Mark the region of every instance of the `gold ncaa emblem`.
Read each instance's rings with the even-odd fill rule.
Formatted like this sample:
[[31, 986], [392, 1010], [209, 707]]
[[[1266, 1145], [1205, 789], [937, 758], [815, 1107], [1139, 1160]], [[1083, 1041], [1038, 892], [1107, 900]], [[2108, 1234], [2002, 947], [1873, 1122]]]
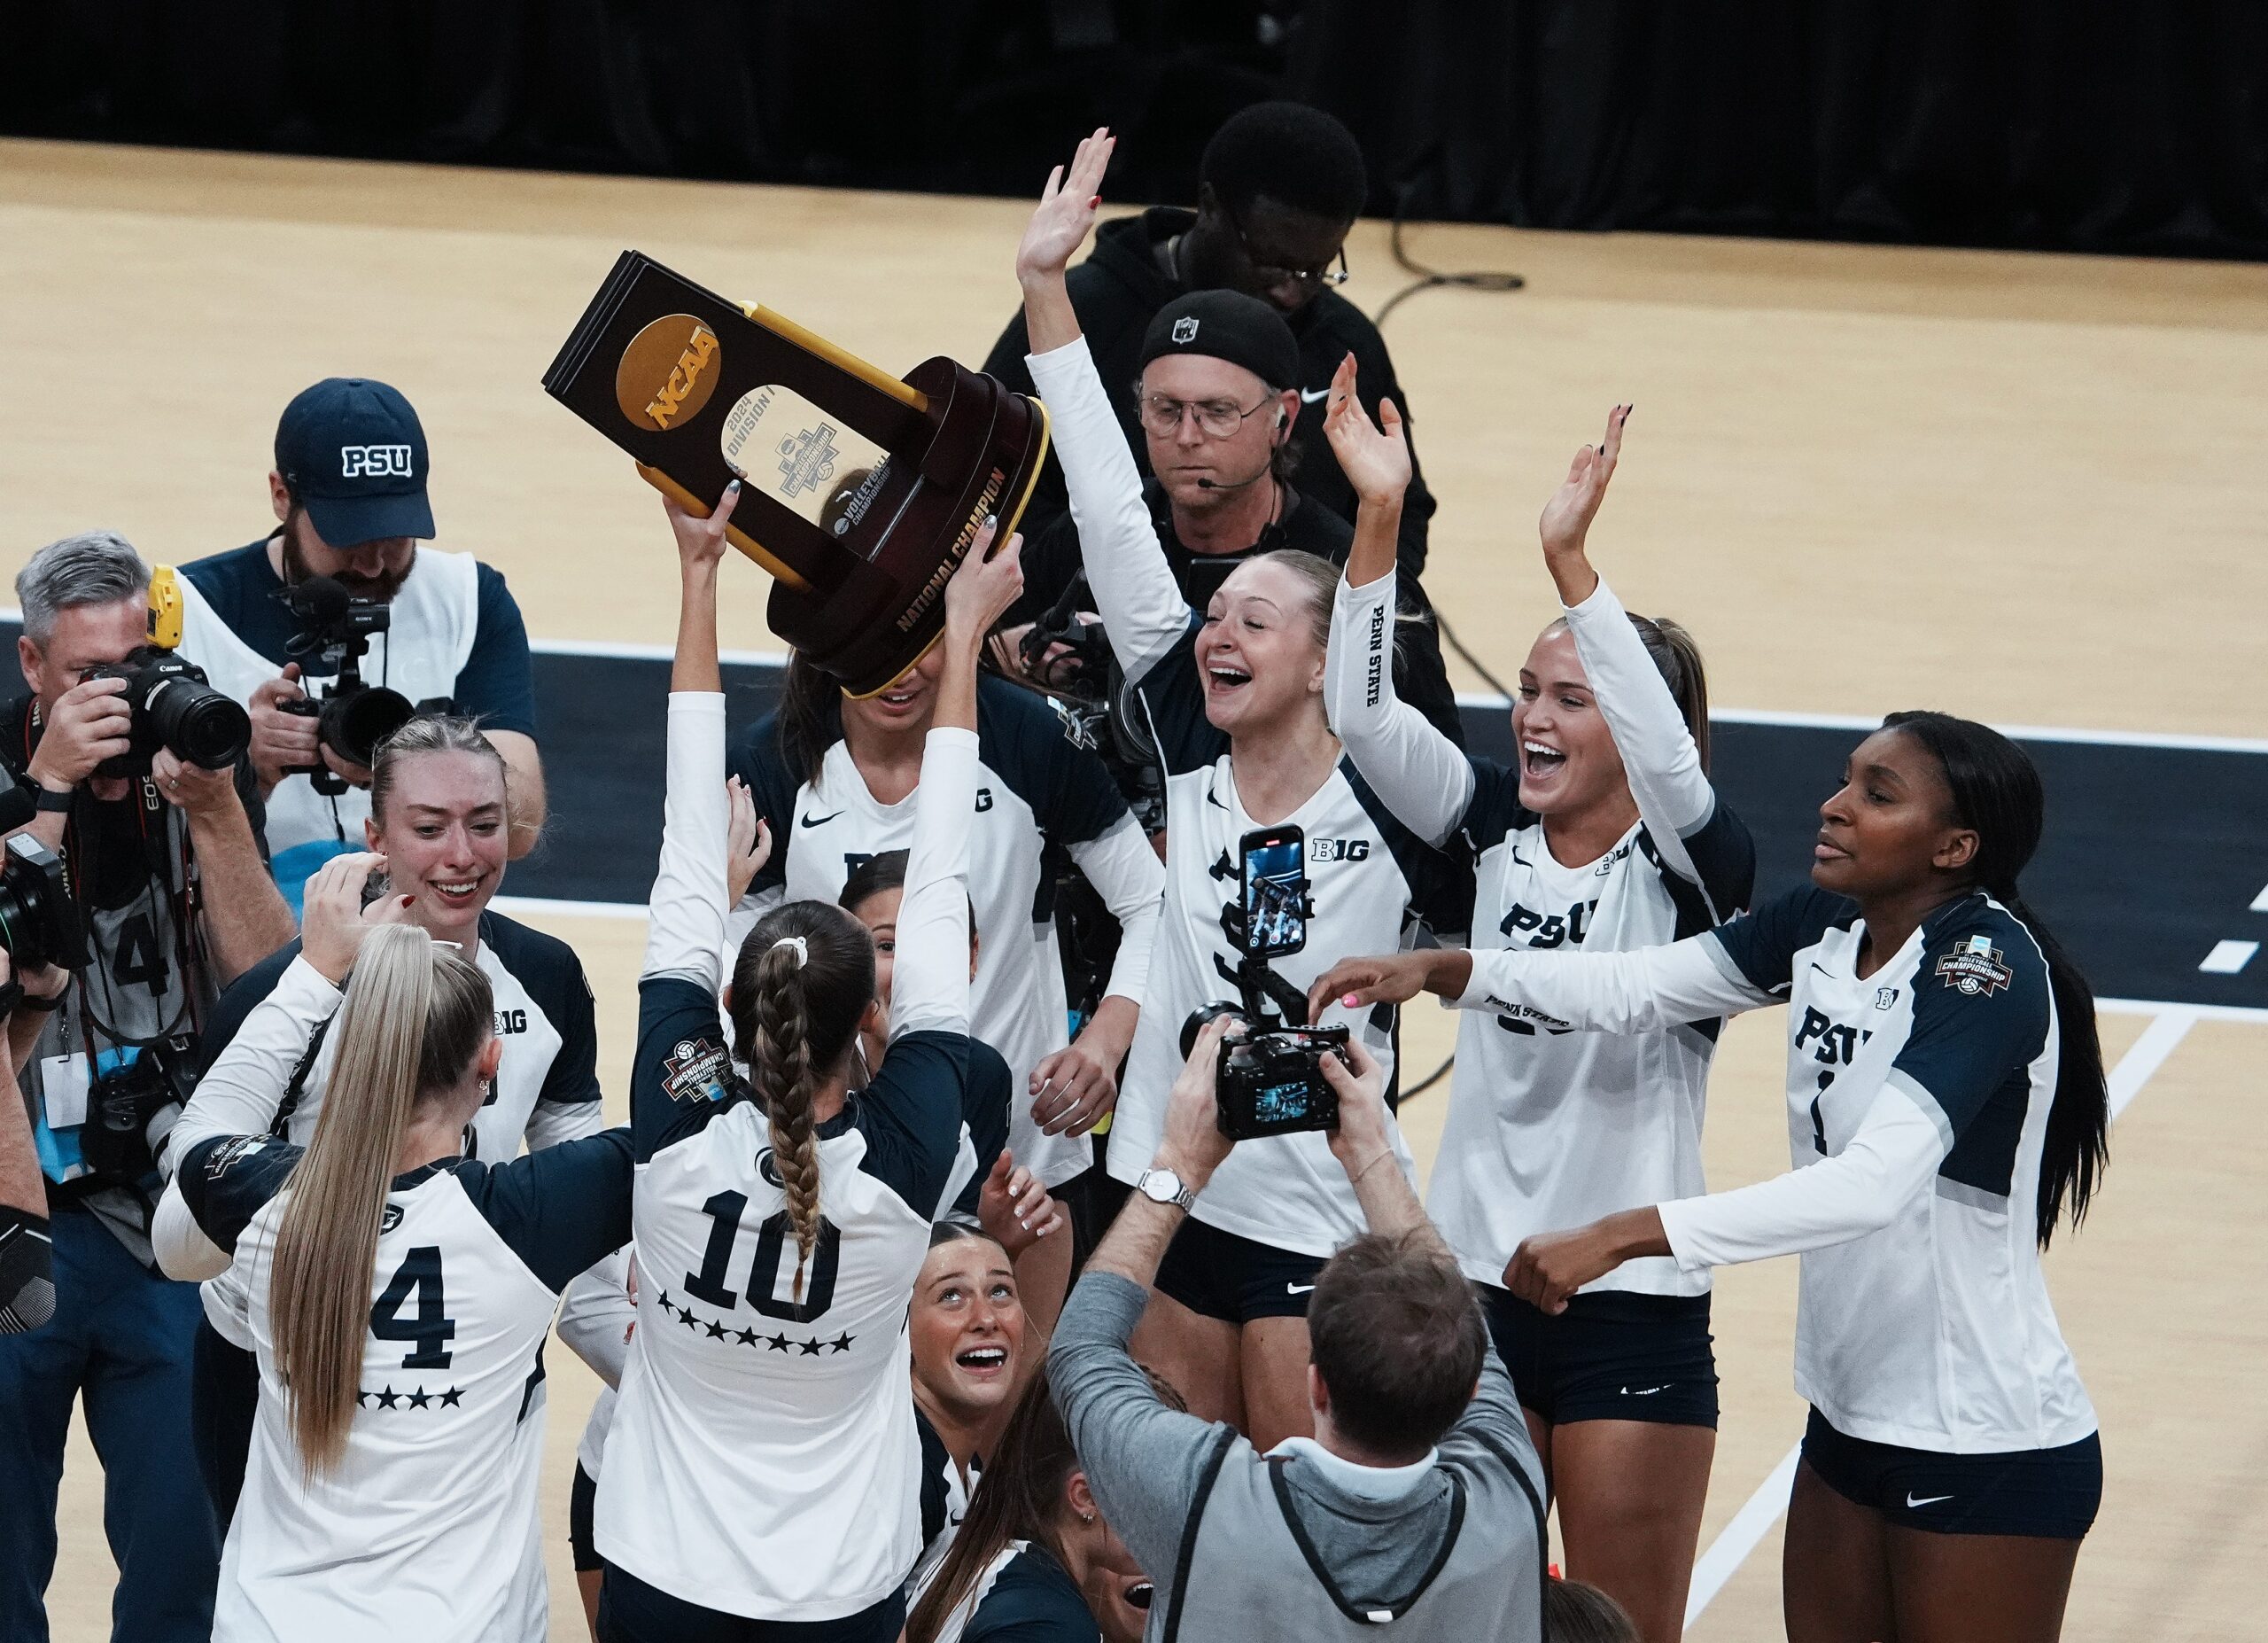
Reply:
[[706, 324], [691, 315], [673, 314], [656, 318], [642, 328], [625, 348], [616, 374], [617, 401], [623, 413], [635, 426], [667, 431], [696, 417], [712, 394], [716, 383], [715, 364], [721, 345]]

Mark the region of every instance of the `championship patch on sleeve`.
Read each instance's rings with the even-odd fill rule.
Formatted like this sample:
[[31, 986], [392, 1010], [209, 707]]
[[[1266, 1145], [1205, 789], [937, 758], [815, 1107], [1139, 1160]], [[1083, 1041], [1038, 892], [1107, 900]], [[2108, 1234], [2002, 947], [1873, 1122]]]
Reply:
[[1972, 996], [1988, 996], [2008, 986], [2013, 977], [1999, 950], [1992, 946], [1988, 935], [1971, 935], [1963, 946], [1947, 953], [1936, 965], [1935, 971], [1946, 986]]
[[204, 1164], [204, 1172], [207, 1181], [218, 1181], [227, 1175], [239, 1163], [265, 1150], [270, 1145], [270, 1138], [260, 1135], [241, 1135], [229, 1138], [207, 1155]]
[[720, 1101], [725, 1094], [725, 1079], [730, 1066], [729, 1054], [723, 1046], [707, 1039], [680, 1040], [662, 1064], [662, 1085], [664, 1092], [673, 1102]]

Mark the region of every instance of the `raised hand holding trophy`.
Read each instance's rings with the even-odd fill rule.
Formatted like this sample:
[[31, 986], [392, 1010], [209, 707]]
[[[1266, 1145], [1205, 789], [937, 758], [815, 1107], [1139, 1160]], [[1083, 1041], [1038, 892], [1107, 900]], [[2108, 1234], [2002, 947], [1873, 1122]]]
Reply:
[[942, 630], [944, 586], [988, 516], [998, 517], [998, 541], [1007, 541], [1047, 451], [1047, 415], [1038, 402], [940, 355], [898, 380], [765, 308], [732, 304], [635, 252], [625, 251], [543, 379], [546, 390], [637, 459], [641, 476], [685, 506], [705, 514], [733, 478], [743, 484], [729, 540], [776, 577], [766, 616], [770, 628], [859, 696], [879, 692], [920, 657]]

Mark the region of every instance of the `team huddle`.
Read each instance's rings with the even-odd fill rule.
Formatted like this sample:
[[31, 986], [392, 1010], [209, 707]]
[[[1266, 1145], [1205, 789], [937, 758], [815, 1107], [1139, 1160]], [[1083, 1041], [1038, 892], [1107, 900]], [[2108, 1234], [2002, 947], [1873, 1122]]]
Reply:
[[[518, 763], [471, 718], [421, 712], [372, 749], [362, 851], [320, 853], [290, 940], [262, 945], [203, 1016], [201, 1076], [152, 1151], [151, 1259], [201, 1286], [192, 1410], [201, 1481], [223, 1529], [214, 1639], [543, 1639], [549, 1624], [538, 1497], [552, 1329], [606, 1382], [578, 1453], [571, 1539], [601, 1643], [786, 1639], [986, 1643], [1357, 1636], [1391, 1623], [1424, 1637], [1674, 1639], [1681, 1632], [1719, 1419], [1709, 1288], [1719, 1265], [1801, 1256], [1795, 1384], [1812, 1408], [1789, 1523], [1783, 1600], [1791, 1639], [2053, 1638], [2102, 1482], [2093, 1414], [2052, 1312], [2039, 1255], [2101, 1179], [2108, 1105], [2089, 992], [2016, 890], [2043, 822], [2039, 780], [2022, 751], [1986, 727], [1936, 712], [1898, 712], [1851, 751], [1801, 889], [1757, 906], [1751, 835], [1710, 782], [1706, 680], [1692, 635], [1623, 609], [1588, 548], [1631, 416], [1619, 405], [1542, 512], [1542, 559], [1560, 607], [1521, 667], [1509, 767], [1464, 749], [1422, 588], [1424, 496], [1399, 399], [1349, 347], [1317, 390], [1301, 374], [1328, 262], [1293, 230], [1339, 210], [1284, 182], [1211, 194], [1254, 277], [1195, 285], [1215, 237], [1195, 224], [1159, 240], [1154, 311], [1100, 338], [1072, 261], [1092, 230], [1113, 139], [1097, 131], [1052, 178], [1016, 252], [1022, 370], [1050, 413], [1062, 519], [1029, 542], [984, 529], [946, 588], [942, 639], [882, 692], [855, 698], [798, 658], [775, 713], [728, 728], [716, 626], [736, 483], [708, 514], [667, 503], [683, 596], [666, 712], [663, 846], [649, 905], [626, 1128], [603, 1127], [590, 988], [571, 948], [489, 907], [528, 811]], [[1730, 1015], [1786, 1005], [1788, 1173], [1711, 1193], [1700, 1149], [1714, 1050]], [[1442, 1143], [1425, 1203], [1395, 1115], [1399, 1008], [1425, 992], [1462, 1011]], [[1232, 1057], [1298, 1028], [1329, 1123], [1230, 1121]], [[1094, 699], [1150, 773], [1136, 781], [1078, 731]], [[1336, 139], [1263, 110], [1258, 143]], [[1072, 954], [1068, 896], [1115, 945]], [[1546, 1571], [1545, 1508], [1557, 1501], [1568, 1580]], [[19, 965], [34, 1010], [70, 977]]]

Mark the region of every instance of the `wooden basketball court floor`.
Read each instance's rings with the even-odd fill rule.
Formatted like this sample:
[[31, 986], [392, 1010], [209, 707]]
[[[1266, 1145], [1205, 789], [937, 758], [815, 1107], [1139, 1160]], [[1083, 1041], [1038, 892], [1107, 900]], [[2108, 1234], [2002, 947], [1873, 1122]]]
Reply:
[[[1433, 266], [1523, 270], [1521, 294], [1423, 293], [1388, 326], [1440, 511], [1427, 584], [1469, 644], [1505, 674], [1550, 610], [1532, 524], [1568, 457], [1618, 399], [1638, 407], [1595, 553], [1632, 607], [1679, 614], [1706, 647], [1720, 705], [1799, 714], [1862, 714], [1930, 704], [2005, 723], [2237, 737], [2263, 736], [2261, 456], [2268, 447], [2268, 270], [2247, 267], [1425, 226], [1412, 249]], [[540, 642], [667, 644], [676, 584], [656, 503], [620, 456], [540, 393], [537, 379], [618, 249], [633, 245], [723, 292], [766, 303], [891, 369], [939, 352], [980, 359], [1016, 298], [1009, 262], [1025, 209], [1020, 203], [377, 166], [0, 142], [0, 568], [65, 532], [112, 525], [164, 562], [245, 542], [266, 529], [268, 445], [283, 402], [322, 375], [372, 374], [405, 389], [430, 432], [441, 540], [504, 569]], [[2068, 1637], [2229, 1639], [2256, 1635], [2268, 1525], [2268, 1406], [2256, 1383], [2268, 1335], [2268, 1145], [2252, 1120], [2268, 1026], [2256, 1013], [2141, 1007], [2102, 1019], [2124, 1111], [2100, 1208], [2049, 1261], [2058, 1307], [2101, 1413], [2109, 1478], [2102, 1515], [2080, 1558]], [[1723, 1272], [1714, 1316], [1725, 1405], [1689, 1636], [1720, 1640], [1777, 1637], [1778, 1507], [1804, 1411], [1790, 1389], [1793, 1264]], [[1777, 1022], [1746, 1018], [1728, 1032], [1714, 1081], [1706, 1150], [1713, 1181], [1736, 1184], [1786, 1167]], [[50, 1612], [58, 1639], [105, 1636], [112, 1569], [100, 1530], [99, 1468], [81, 1434], [70, 1455]], [[578, 946], [596, 985], [610, 1106], [621, 1108], [641, 923], [557, 908], [531, 915]], [[565, 1483], [594, 1381], [568, 1351], [553, 1350], [545, 1504], [558, 1639], [582, 1635], [564, 1555]], [[1351, 238], [1349, 297], [1372, 311], [1401, 285], [1380, 223]], [[765, 649], [759, 573], [739, 566], [726, 642]], [[1407, 1029], [1413, 1068], [1447, 1054], [1448, 1019], [1421, 1008]], [[1430, 1161], [1445, 1098], [1439, 1089], [1410, 1103], [1404, 1120]]]

